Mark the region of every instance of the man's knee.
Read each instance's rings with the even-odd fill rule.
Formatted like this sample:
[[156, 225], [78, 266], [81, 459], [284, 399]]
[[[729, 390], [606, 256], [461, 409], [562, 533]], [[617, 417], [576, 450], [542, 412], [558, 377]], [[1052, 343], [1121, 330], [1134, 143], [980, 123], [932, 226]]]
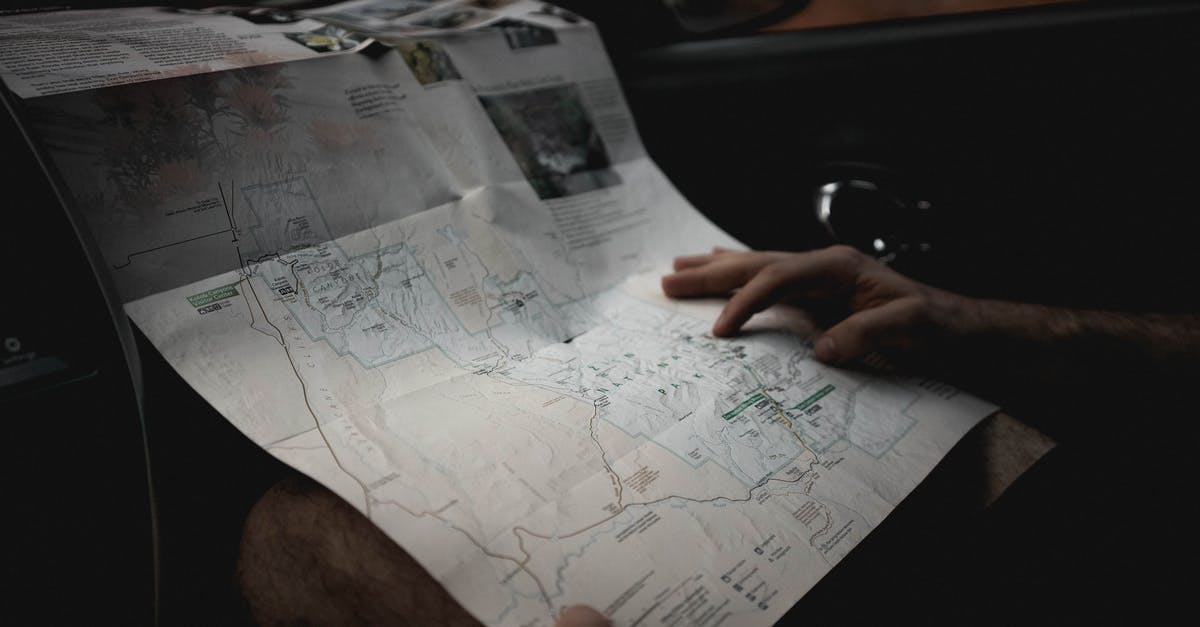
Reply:
[[361, 624], [418, 625], [478, 625], [419, 564], [354, 508], [328, 490], [306, 478], [297, 476], [280, 482], [267, 491], [250, 512], [243, 531], [238, 570], [239, 583], [257, 622], [262, 625], [310, 624], [321, 625]]

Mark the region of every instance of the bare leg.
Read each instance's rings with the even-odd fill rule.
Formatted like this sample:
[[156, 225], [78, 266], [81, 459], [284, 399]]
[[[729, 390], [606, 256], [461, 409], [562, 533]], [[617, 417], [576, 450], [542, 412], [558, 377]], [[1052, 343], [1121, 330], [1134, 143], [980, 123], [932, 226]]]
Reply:
[[283, 480], [268, 490], [250, 512], [244, 528], [238, 567], [239, 582], [257, 623], [265, 627], [279, 625], [403, 625], [476, 626], [480, 625], [415, 560], [349, 504], [306, 477], [297, 476]]
[[[245, 524], [238, 567], [239, 583], [257, 622], [265, 627], [280, 625], [434, 625], [451, 627], [480, 625], [417, 562], [349, 504], [309, 479], [298, 475], [272, 486], [253, 508]], [[1054, 444], [1034, 429], [1002, 413], [987, 420], [966, 437], [924, 485], [926, 511], [943, 507], [961, 514], [988, 506], [1025, 470]], [[602, 616], [585, 607], [567, 608], [558, 619], [557, 627], [598, 627], [608, 623]]]

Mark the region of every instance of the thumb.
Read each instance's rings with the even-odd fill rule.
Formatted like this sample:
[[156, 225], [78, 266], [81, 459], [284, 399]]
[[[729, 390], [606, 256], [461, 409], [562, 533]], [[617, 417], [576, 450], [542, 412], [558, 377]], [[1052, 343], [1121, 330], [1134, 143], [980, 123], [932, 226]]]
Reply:
[[599, 612], [590, 607], [582, 605], [576, 605], [563, 609], [556, 620], [555, 627], [611, 627], [611, 622]]
[[882, 348], [893, 346], [905, 340], [905, 336], [915, 330], [920, 314], [920, 303], [901, 299], [888, 302], [882, 305], [857, 312], [822, 333], [813, 347], [818, 360], [832, 364], [842, 364], [856, 360]]

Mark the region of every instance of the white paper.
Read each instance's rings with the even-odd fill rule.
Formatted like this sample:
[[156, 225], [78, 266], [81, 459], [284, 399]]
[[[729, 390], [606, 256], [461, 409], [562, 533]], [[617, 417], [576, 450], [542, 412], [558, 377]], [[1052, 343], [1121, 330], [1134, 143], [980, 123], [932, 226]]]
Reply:
[[295, 60], [358, 50], [371, 41], [367, 37], [319, 21], [301, 18], [280, 22], [266, 18], [261, 11], [239, 10], [236, 15], [160, 7], [141, 7], [124, 9], [22, 13], [0, 16], [0, 76], [11, 90], [22, 98], [27, 98], [193, 74]]
[[[95, 233], [132, 318], [191, 386], [254, 442], [348, 500], [418, 560], [475, 616], [488, 625], [551, 625], [558, 607], [586, 602], [611, 616], [615, 624], [770, 625], [876, 526], [992, 406], [938, 383], [883, 378], [826, 367], [813, 360], [798, 318], [773, 309], [758, 315], [738, 339], [714, 339], [708, 332], [720, 301], [669, 301], [657, 285], [672, 256], [738, 244], [692, 209], [646, 155], [594, 27], [585, 22], [516, 12], [547, 32], [500, 27], [389, 40], [396, 50], [377, 55], [347, 54], [28, 100], [28, 111], [76, 205]], [[489, 9], [541, 9], [541, 3], [515, 3]]]

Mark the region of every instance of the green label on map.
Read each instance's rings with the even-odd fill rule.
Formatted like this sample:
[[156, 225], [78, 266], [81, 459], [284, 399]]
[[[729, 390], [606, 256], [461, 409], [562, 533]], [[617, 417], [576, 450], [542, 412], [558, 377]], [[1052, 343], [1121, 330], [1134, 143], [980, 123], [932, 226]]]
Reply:
[[792, 409], [803, 411], [822, 398], [827, 395], [835, 389], [835, 385], [828, 384], [812, 395], [805, 399]]
[[724, 413], [722, 417], [727, 421], [730, 420], [738, 415], [747, 408], [765, 398], [761, 393], [757, 393], [742, 402], [736, 407], [734, 409]]
[[186, 298], [193, 307], [201, 307], [215, 302], [233, 297], [239, 294], [234, 283], [213, 289]]

